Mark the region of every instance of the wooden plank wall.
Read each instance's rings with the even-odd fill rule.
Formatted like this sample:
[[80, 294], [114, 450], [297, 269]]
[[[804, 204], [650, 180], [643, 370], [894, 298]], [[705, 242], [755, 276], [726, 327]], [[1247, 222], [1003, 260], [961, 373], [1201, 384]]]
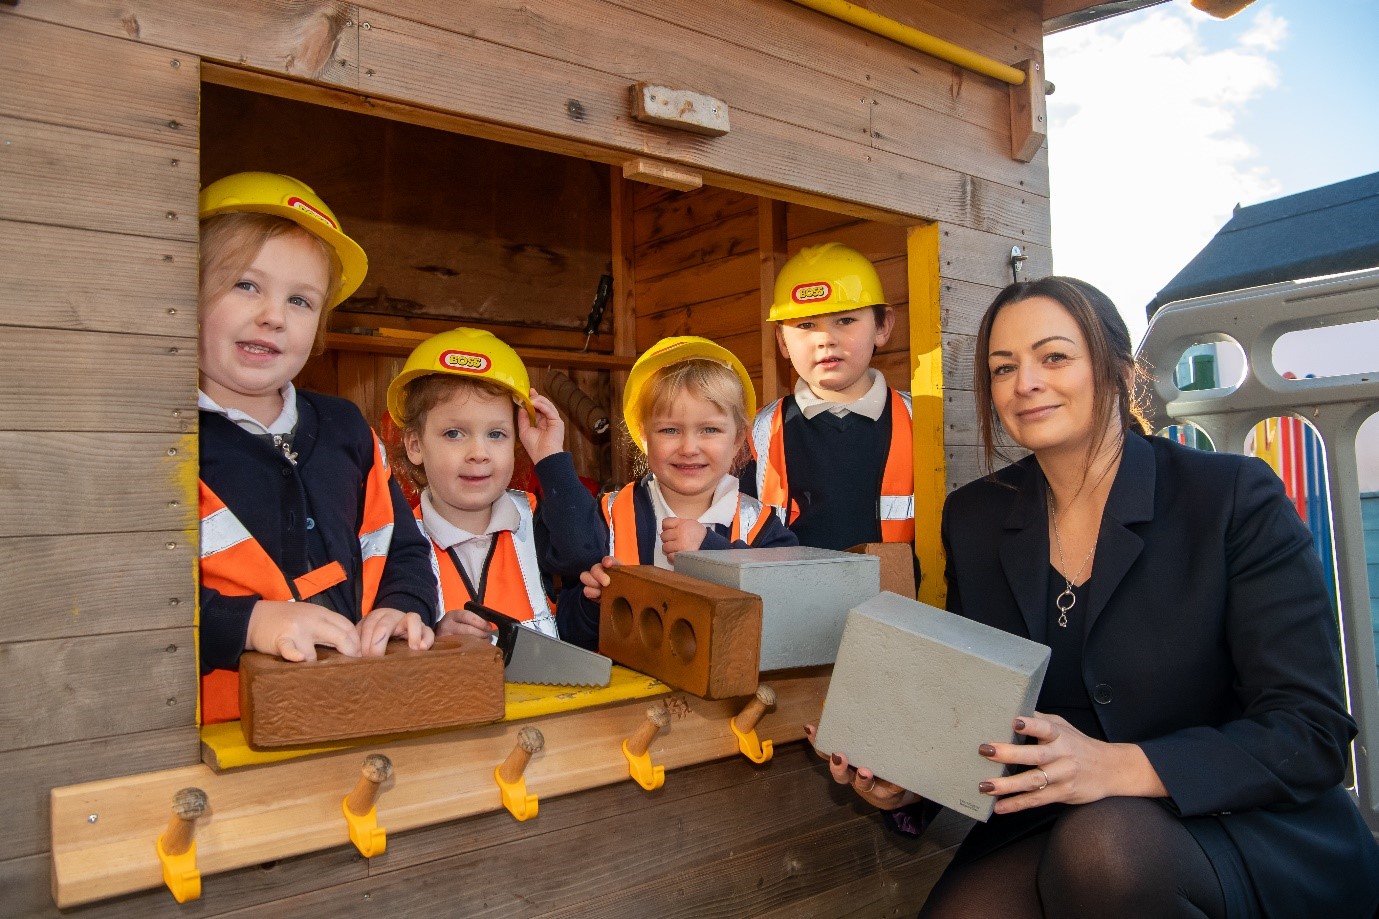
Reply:
[[[0, 11], [0, 194], [0, 369], [0, 443], [8, 457], [0, 485], [0, 587], [7, 588], [0, 658], [0, 769], [19, 808], [1, 831], [0, 914], [44, 910], [47, 787], [171, 765], [195, 758], [193, 624], [195, 305], [195, 193], [199, 184], [198, 59], [326, 86], [336, 106], [372, 109], [406, 120], [428, 111], [480, 136], [616, 165], [633, 156], [653, 156], [702, 173], [708, 186], [898, 225], [939, 221], [950, 485], [976, 475], [973, 424], [963, 416], [976, 318], [1008, 276], [1010, 246], [1025, 246], [1030, 277], [1050, 270], [1047, 154], [1026, 165], [1010, 159], [1006, 88], [780, 0], [706, 4], [691, 0], [563, 0], [559, 2], [395, 0], [384, 11], [334, 0], [248, 0], [226, 5], [179, 0], [27, 0]], [[643, 892], [656, 911], [676, 914], [721, 892], [720, 914], [781, 909], [791, 896], [814, 896], [822, 914], [905, 902], [910, 869], [885, 874], [906, 849], [879, 840], [875, 819], [856, 815], [857, 831], [838, 837], [792, 825], [787, 838], [759, 847], [761, 868], [735, 875], [691, 858], [683, 881]], [[871, 0], [880, 11], [1008, 63], [1041, 56], [1038, 10], [1022, 0]], [[363, 911], [377, 882], [339, 850], [232, 878], [235, 909], [356, 878], [312, 902]], [[645, 78], [712, 94], [731, 106], [733, 132], [714, 140], [636, 123], [627, 116], [627, 88]], [[615, 842], [675, 827], [686, 845], [718, 826], [691, 818], [716, 812], [707, 799], [660, 812], [653, 824], [605, 824]], [[398, 904], [465, 896], [465, 885], [433, 885], [460, 856], [435, 857], [420, 885], [402, 870], [377, 887]], [[779, 793], [816, 805], [817, 767], [809, 764], [796, 794], [783, 770], [763, 820], [780, 821]], [[519, 857], [494, 850], [485, 870], [497, 875]], [[613, 897], [613, 883], [590, 870], [593, 895]], [[752, 258], [748, 283], [720, 299], [759, 287], [760, 265]], [[817, 870], [803, 839], [832, 853]], [[588, 845], [574, 831], [547, 851]], [[620, 865], [630, 871], [642, 863], [633, 845]], [[448, 826], [431, 837], [469, 836]], [[490, 885], [480, 901], [502, 899]]]
[[[50, 787], [197, 761], [194, 634], [196, 301], [197, 59], [130, 42], [0, 14], [0, 249], [0, 393], [0, 441], [6, 457], [0, 481], [0, 775], [10, 803], [0, 833], [0, 875], [10, 877], [19, 865], [45, 881]], [[17, 915], [3, 905], [12, 887], [0, 880], [0, 914]]]

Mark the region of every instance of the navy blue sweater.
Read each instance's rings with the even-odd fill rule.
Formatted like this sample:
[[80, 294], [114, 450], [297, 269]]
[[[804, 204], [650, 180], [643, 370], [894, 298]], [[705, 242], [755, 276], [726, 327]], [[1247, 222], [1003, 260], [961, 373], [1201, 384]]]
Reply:
[[[290, 580], [331, 561], [339, 561], [349, 575], [346, 581], [309, 600], [357, 621], [361, 618], [361, 553], [359, 538], [366, 479], [374, 461], [375, 436], [356, 406], [345, 399], [297, 390], [298, 423], [291, 441], [296, 464], [266, 441], [213, 412], [200, 412], [200, 479], [219, 496]], [[390, 482], [395, 522], [388, 557], [374, 606], [418, 613], [429, 626], [435, 623], [436, 590], [429, 549], [396, 482]], [[236, 669], [245, 645], [250, 614], [261, 596], [230, 597], [201, 586], [200, 648], [202, 669]]]

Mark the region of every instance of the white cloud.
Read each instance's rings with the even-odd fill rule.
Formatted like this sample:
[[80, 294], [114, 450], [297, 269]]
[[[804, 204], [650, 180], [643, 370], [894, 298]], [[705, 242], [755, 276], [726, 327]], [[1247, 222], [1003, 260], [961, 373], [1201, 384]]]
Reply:
[[1081, 277], [1102, 288], [1120, 307], [1137, 341], [1145, 327], [1144, 305], [1192, 258], [1230, 217], [1233, 206], [1277, 197], [1281, 188], [1236, 125], [1240, 110], [1279, 84], [1278, 68], [1270, 56], [1286, 38], [1287, 21], [1262, 9], [1249, 28], [1228, 47], [1211, 50], [1202, 40], [1202, 30], [1223, 25], [1183, 4], [1125, 16], [1050, 36], [1045, 43], [1047, 71], [1058, 91], [1048, 99], [1054, 270]]

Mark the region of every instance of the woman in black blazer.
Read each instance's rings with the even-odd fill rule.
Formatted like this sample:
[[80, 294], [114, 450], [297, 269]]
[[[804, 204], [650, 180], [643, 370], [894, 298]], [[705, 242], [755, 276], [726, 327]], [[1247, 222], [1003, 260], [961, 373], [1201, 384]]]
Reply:
[[[952, 493], [943, 512], [950, 610], [1052, 647], [1053, 654], [1035, 715], [1014, 722], [1024, 744], [992, 743], [973, 752], [993, 762], [992, 776], [978, 790], [998, 798], [992, 820], [973, 829], [930, 896], [923, 916], [1164, 916], [1371, 917], [1379, 903], [1379, 851], [1343, 783], [1355, 726], [1345, 708], [1335, 620], [1309, 536], [1272, 471], [1257, 459], [1194, 450], [1146, 435], [1135, 401], [1137, 371], [1125, 325], [1106, 295], [1080, 280], [1053, 277], [1006, 287], [988, 309], [977, 335], [976, 399], [990, 464], [997, 426], [1033, 455]], [[888, 811], [901, 829], [922, 825], [933, 807], [836, 755], [830, 765], [834, 778]]]

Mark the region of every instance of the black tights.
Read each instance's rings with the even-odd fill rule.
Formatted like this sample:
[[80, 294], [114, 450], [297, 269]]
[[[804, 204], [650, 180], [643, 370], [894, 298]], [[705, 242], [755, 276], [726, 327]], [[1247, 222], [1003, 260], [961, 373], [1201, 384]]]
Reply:
[[1110, 798], [1069, 809], [1047, 830], [1009, 845], [976, 860], [945, 871], [920, 913], [921, 919], [1008, 919], [1070, 917], [1224, 917], [1225, 909], [1223, 894], [1213, 866], [1190, 832], [1173, 816], [1150, 799]]

